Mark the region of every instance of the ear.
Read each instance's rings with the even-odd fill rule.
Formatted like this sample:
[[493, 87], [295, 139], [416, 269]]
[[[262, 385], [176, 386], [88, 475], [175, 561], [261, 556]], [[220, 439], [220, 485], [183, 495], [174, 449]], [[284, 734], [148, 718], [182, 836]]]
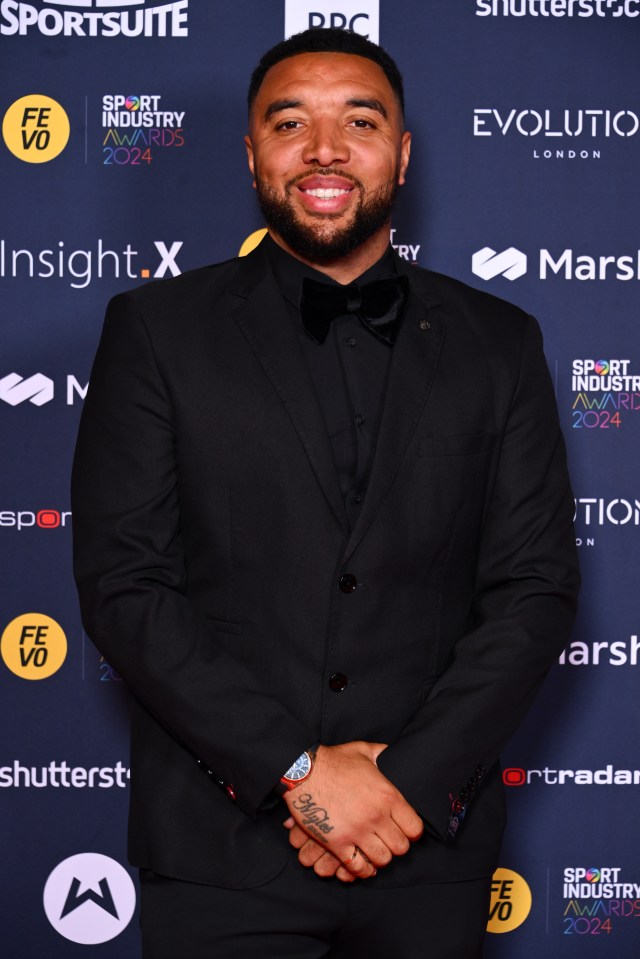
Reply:
[[398, 174], [398, 181], [399, 185], [403, 185], [405, 182], [405, 175], [409, 162], [411, 146], [411, 132], [405, 131], [402, 136], [400, 150], [400, 158]]
[[247, 155], [248, 165], [251, 173], [254, 178], [253, 181], [253, 187], [256, 188], [255, 173], [255, 163], [254, 152], [251, 140], [249, 136], [245, 134], [244, 139], [245, 146], [247, 151]]

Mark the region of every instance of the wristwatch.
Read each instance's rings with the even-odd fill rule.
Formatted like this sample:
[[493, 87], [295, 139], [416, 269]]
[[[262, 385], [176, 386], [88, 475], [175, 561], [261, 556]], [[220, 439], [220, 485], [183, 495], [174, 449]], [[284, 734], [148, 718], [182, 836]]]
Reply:
[[316, 751], [315, 747], [311, 747], [303, 752], [283, 775], [280, 780], [280, 787], [278, 791], [282, 796], [288, 790], [295, 788], [307, 779], [311, 774]]

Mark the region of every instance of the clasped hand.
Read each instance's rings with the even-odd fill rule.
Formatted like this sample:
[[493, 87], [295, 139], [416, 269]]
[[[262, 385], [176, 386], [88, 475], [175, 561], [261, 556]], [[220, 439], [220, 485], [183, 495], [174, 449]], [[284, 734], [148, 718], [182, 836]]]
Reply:
[[423, 832], [423, 823], [420, 817], [397, 789], [377, 768], [376, 761], [386, 744], [356, 741], [335, 746], [319, 746], [312, 773], [307, 780], [287, 793], [284, 798], [291, 815], [284, 824], [289, 830], [289, 841], [298, 851], [298, 859], [305, 866], [312, 867], [319, 876], [334, 876], [346, 882], [375, 875], [378, 867], [386, 866], [394, 856], [404, 855]]

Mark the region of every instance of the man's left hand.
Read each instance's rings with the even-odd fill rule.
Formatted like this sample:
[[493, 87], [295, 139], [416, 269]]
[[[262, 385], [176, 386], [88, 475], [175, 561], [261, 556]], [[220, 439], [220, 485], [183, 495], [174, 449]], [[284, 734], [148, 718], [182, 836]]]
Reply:
[[296, 824], [293, 817], [289, 817], [283, 824], [289, 831], [289, 843], [298, 850], [298, 858], [301, 864], [308, 868], [313, 867], [314, 872], [320, 877], [329, 878], [333, 876], [344, 882], [353, 882], [356, 878], [349, 870], [344, 867], [334, 855], [327, 851], [325, 847], [312, 838], [300, 827]]

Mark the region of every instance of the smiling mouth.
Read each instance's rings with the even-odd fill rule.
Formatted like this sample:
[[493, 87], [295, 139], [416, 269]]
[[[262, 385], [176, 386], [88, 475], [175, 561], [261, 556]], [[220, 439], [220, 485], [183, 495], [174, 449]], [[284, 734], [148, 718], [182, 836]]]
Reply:
[[334, 198], [343, 195], [350, 193], [351, 189], [325, 188], [320, 188], [308, 189], [300, 188], [302, 192], [308, 195], [319, 198], [326, 199]]

